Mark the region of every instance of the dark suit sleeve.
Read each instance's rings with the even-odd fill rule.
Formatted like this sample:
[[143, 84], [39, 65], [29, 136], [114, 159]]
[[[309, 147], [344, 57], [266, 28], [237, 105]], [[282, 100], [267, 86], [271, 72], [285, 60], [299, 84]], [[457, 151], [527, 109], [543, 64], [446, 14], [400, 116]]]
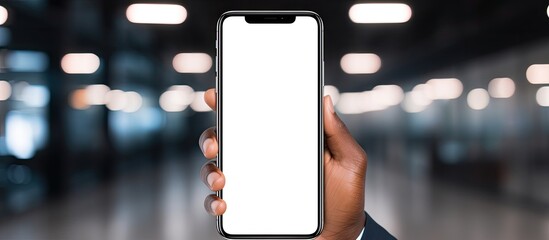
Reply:
[[361, 240], [396, 240], [396, 238], [394, 237], [382, 227], [378, 224], [371, 218], [369, 214], [365, 213], [367, 217], [363, 234]]

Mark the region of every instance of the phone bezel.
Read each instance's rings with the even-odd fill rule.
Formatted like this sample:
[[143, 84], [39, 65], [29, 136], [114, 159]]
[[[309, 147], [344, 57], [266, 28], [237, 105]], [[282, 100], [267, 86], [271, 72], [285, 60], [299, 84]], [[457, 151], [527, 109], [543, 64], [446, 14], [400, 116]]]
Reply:
[[[324, 71], [324, 45], [323, 32], [324, 32], [322, 20], [319, 15], [311, 11], [229, 11], [222, 14], [217, 22], [216, 43], [216, 70], [217, 120], [217, 135], [219, 146], [219, 153], [216, 162], [218, 167], [223, 170], [222, 152], [223, 147], [221, 134], [222, 124], [222, 68], [221, 64], [222, 54], [222, 26], [225, 19], [232, 16], [267, 15], [277, 15], [306, 16], [311, 17], [316, 20], [318, 27], [318, 74], [319, 78], [318, 91], [318, 127], [319, 137], [318, 144], [319, 148], [318, 171], [318, 188], [319, 197], [318, 200], [318, 221], [317, 228], [313, 233], [300, 235], [290, 234], [266, 234], [262, 235], [252, 234], [231, 234], [226, 232], [223, 228], [223, 216], [217, 216], [216, 227], [221, 236], [232, 239], [310, 239], [319, 236], [323, 229], [324, 225], [324, 162], [323, 158], [324, 154], [323, 105]], [[216, 192], [218, 197], [223, 198], [223, 190]]]

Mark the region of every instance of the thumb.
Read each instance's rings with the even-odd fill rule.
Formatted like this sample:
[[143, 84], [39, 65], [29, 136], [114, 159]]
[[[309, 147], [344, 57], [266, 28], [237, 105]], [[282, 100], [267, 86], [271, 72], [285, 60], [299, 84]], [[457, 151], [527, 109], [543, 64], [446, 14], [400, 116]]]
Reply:
[[324, 127], [326, 147], [336, 161], [342, 161], [343, 164], [352, 164], [355, 166], [366, 167], [366, 154], [362, 148], [353, 137], [345, 125], [337, 115], [334, 108], [333, 103], [330, 96], [324, 96]]

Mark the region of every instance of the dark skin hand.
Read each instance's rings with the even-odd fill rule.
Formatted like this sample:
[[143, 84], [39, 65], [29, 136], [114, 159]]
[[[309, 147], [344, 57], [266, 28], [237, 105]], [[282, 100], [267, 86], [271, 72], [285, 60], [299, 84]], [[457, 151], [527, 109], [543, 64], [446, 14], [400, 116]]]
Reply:
[[[317, 239], [324, 240], [353, 240], [358, 237], [364, 226], [366, 219], [364, 212], [365, 178], [367, 163], [367, 157], [364, 151], [352, 136], [335, 112], [331, 98], [327, 95], [324, 99], [324, 121], [325, 143], [324, 159], [325, 173], [325, 219], [324, 230]], [[213, 191], [222, 190], [225, 184], [225, 178], [222, 172], [211, 160], [202, 167], [201, 174], [202, 181]], [[215, 128], [211, 127], [200, 136], [199, 144], [203, 153], [208, 160], [216, 158], [218, 151], [218, 145]], [[214, 216], [222, 215], [226, 210], [227, 204], [213, 193], [205, 198], [205, 209]], [[216, 110], [216, 98], [214, 89], [209, 89], [204, 96], [206, 102], [212, 109]]]

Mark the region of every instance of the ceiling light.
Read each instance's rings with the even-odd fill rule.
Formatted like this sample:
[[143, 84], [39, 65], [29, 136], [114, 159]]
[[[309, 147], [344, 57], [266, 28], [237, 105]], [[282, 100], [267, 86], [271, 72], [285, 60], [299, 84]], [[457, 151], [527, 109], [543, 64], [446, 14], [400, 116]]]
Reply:
[[404, 100], [401, 105], [404, 110], [409, 113], [417, 113], [421, 112], [425, 110], [429, 104], [425, 104], [426, 102], [424, 97], [425, 97], [421, 92], [417, 91], [412, 91], [405, 94]]
[[7, 22], [8, 16], [8, 12], [6, 8], [2, 6], [0, 6], [0, 25], [2, 25]]
[[167, 112], [179, 112], [185, 110], [195, 99], [195, 93], [191, 86], [183, 85], [175, 85], [170, 87], [167, 91], [162, 94], [159, 99], [159, 103], [162, 109]]
[[426, 84], [432, 88], [433, 99], [455, 99], [461, 96], [463, 89], [463, 85], [459, 79], [453, 78], [443, 78], [439, 79], [433, 79], [429, 80]]
[[100, 60], [98, 56], [92, 53], [69, 53], [64, 56], [61, 61], [61, 66], [64, 72], [70, 74], [91, 74], [97, 71], [100, 65]]
[[426, 84], [418, 84], [413, 88], [412, 92], [411, 92], [414, 97], [416, 103], [423, 106], [427, 106], [431, 104], [434, 98], [434, 94], [433, 89], [430, 85]]
[[536, 95], [536, 99], [538, 104], [543, 107], [549, 107], [549, 87], [547, 86], [543, 87], [542, 87], [537, 91]]
[[212, 58], [208, 54], [204, 53], [178, 53], [173, 59], [172, 63], [175, 70], [180, 73], [204, 73], [209, 71], [212, 66]]
[[364, 112], [358, 103], [361, 101], [362, 93], [342, 93], [339, 98], [339, 102], [336, 106], [339, 112], [343, 114], [360, 114]]
[[208, 112], [213, 110], [205, 103], [204, 96], [205, 92], [203, 91], [199, 91], [194, 93], [195, 98], [191, 105], [190, 105], [193, 110], [197, 112]]
[[339, 102], [336, 106], [339, 112], [346, 114], [359, 114], [368, 112], [379, 111], [386, 109], [390, 105], [387, 105], [384, 99], [380, 95], [381, 91], [376, 91], [369, 91], [350, 93], [341, 93]]
[[106, 94], [110, 91], [109, 87], [103, 84], [93, 84], [95, 85], [90, 85], [85, 88], [86, 95], [86, 100], [87, 104], [92, 105], [101, 105], [105, 104], [105, 98]]
[[356, 4], [351, 7], [349, 11], [349, 16], [352, 21], [356, 23], [403, 23], [409, 21], [412, 15], [412, 9], [408, 5], [400, 3], [363, 3], [361, 4]]
[[470, 108], [476, 110], [480, 110], [484, 109], [488, 106], [490, 98], [488, 93], [485, 89], [479, 88], [471, 90], [467, 96], [467, 102]]
[[180, 24], [185, 21], [187, 15], [187, 11], [183, 6], [174, 4], [132, 4], [127, 8], [126, 15], [129, 21], [133, 23], [146, 24]]
[[549, 64], [535, 64], [533, 65], [532, 65], [528, 68], [526, 73], [527, 79], [530, 83], [535, 84], [549, 84]]
[[127, 104], [127, 100], [125, 92], [121, 90], [111, 90], [106, 94], [105, 99], [106, 105], [109, 110], [113, 111], [117, 111], [121, 110], [125, 108]]
[[509, 78], [496, 78], [492, 80], [491, 80], [488, 87], [488, 91], [490, 95], [494, 98], [509, 98], [514, 95], [515, 89], [515, 84], [513, 80]]
[[377, 96], [379, 102], [380, 100], [382, 104], [388, 106], [392, 106], [400, 104], [404, 97], [404, 94], [402, 88], [396, 85], [381, 85], [374, 87], [372, 91], [376, 93], [376, 98]]
[[343, 56], [340, 62], [341, 67], [343, 71], [349, 74], [371, 74], [376, 73], [380, 69], [381, 65], [381, 60], [379, 56], [375, 54], [371, 53], [350, 53]]
[[130, 92], [125, 92], [126, 103], [122, 110], [124, 112], [130, 113], [138, 111], [141, 107], [143, 102], [141, 95], [139, 93], [132, 91], [128, 91]]

